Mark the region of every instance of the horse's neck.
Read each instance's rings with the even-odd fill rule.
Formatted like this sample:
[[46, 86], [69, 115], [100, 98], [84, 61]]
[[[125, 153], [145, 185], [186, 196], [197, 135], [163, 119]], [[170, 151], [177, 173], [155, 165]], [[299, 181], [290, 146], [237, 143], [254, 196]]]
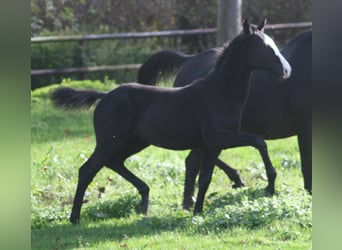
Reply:
[[243, 56], [236, 55], [238, 56], [233, 57], [226, 61], [224, 65], [217, 70], [216, 74], [216, 78], [218, 79], [217, 83], [220, 87], [227, 98], [232, 98], [240, 100], [241, 104], [245, 102], [248, 94], [250, 85], [249, 81], [251, 74], [251, 69], [247, 65]]

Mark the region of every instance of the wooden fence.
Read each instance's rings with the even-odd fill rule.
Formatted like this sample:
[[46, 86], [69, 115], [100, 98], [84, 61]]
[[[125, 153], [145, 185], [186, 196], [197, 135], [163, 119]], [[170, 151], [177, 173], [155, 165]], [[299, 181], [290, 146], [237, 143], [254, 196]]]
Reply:
[[[206, 29], [178, 30], [165, 31], [149, 32], [133, 32], [125, 33], [103, 34], [78, 35], [70, 36], [61, 36], [39, 37], [35, 37], [31, 38], [31, 43], [63, 42], [70, 41], [76, 41], [80, 43], [81, 46], [84, 41], [102, 40], [121, 39], [139, 39], [155, 37], [180, 37], [203, 34], [212, 34], [217, 32], [217, 28], [208, 28]], [[31, 70], [31, 76], [40, 75], [62, 74], [79, 73], [83, 73], [103, 71], [112, 71], [132, 69], [138, 69], [142, 64], [126, 64], [124, 65], [98, 66], [92, 67], [65, 68], [61, 69], [35, 69]], [[270, 30], [287, 29], [304, 28], [308, 28], [312, 27], [312, 22], [302, 22], [300, 23], [292, 23], [272, 24], [266, 25], [265, 29]]]

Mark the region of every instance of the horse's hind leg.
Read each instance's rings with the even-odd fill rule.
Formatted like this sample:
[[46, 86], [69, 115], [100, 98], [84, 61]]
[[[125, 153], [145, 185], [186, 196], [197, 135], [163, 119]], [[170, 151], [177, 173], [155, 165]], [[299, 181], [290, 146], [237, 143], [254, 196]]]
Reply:
[[144, 215], [148, 215], [149, 195], [149, 188], [147, 184], [136, 176], [125, 167], [122, 161], [119, 161], [115, 160], [109, 164], [107, 165], [125, 179], [134, 185], [138, 190], [141, 196], [142, 200], [140, 205], [141, 211]]
[[304, 127], [298, 134], [298, 141], [300, 153], [301, 161], [301, 168], [304, 180], [304, 187], [311, 195], [312, 193], [312, 134], [311, 123]]
[[149, 195], [149, 188], [147, 184], [136, 176], [130, 171], [125, 167], [124, 162], [128, 157], [140, 151], [144, 148], [148, 146], [148, 145], [138, 139], [132, 139], [129, 144], [124, 150], [120, 150], [120, 154], [116, 155], [114, 159], [106, 165], [132, 184], [137, 188], [142, 198], [140, 207], [143, 214], [148, 215]]
[[224, 171], [229, 178], [229, 179], [233, 181], [234, 183], [232, 187], [235, 188], [243, 187], [245, 186], [240, 177], [239, 172], [235, 169], [231, 167], [227, 164], [218, 158], [215, 163], [215, 165], [219, 167], [220, 169]]
[[103, 167], [104, 163], [98, 150], [96, 148], [94, 152], [87, 161], [80, 167], [78, 177], [78, 182], [76, 192], [70, 217], [70, 222], [74, 224], [79, 223], [81, 206], [82, 206], [84, 194], [88, 186], [100, 169]]

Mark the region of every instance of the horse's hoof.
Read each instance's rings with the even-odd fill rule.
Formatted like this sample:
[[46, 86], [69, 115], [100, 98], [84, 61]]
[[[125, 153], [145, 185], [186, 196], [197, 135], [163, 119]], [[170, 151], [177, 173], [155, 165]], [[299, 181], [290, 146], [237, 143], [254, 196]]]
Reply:
[[305, 188], [305, 190], [309, 193], [307, 194], [312, 195], [312, 189], [310, 188]]
[[183, 209], [188, 211], [193, 207], [194, 203], [192, 201], [190, 202], [184, 202], [183, 205]]
[[80, 218], [79, 217], [75, 217], [71, 216], [69, 219], [70, 222], [74, 225], [76, 225], [80, 223]]
[[147, 217], [148, 217], [149, 214], [147, 209], [146, 211], [143, 212], [143, 215]]
[[195, 204], [194, 213], [193, 211], [194, 215], [199, 215], [203, 213], [203, 206], [196, 206]]
[[183, 205], [183, 210], [190, 211], [190, 209], [193, 207], [188, 205], [187, 205]]
[[275, 193], [275, 189], [273, 188], [267, 187], [265, 190], [266, 195], [269, 196], [273, 196]]
[[140, 203], [139, 208], [140, 211], [143, 215], [148, 216], [148, 204], [141, 204]]
[[193, 214], [194, 212], [194, 216], [201, 215], [203, 212], [202, 208], [201, 210], [194, 210]]
[[236, 183], [232, 185], [232, 188], [235, 189], [240, 188], [245, 186], [241, 181], [240, 183]]

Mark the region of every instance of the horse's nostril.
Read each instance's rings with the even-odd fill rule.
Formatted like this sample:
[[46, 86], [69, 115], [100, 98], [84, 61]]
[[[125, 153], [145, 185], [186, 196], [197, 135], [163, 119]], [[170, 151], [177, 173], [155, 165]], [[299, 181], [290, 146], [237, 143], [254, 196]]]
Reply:
[[291, 73], [290, 74], [291, 70], [288, 68], [284, 68], [283, 70], [283, 74], [282, 78], [285, 79], [289, 78]]

